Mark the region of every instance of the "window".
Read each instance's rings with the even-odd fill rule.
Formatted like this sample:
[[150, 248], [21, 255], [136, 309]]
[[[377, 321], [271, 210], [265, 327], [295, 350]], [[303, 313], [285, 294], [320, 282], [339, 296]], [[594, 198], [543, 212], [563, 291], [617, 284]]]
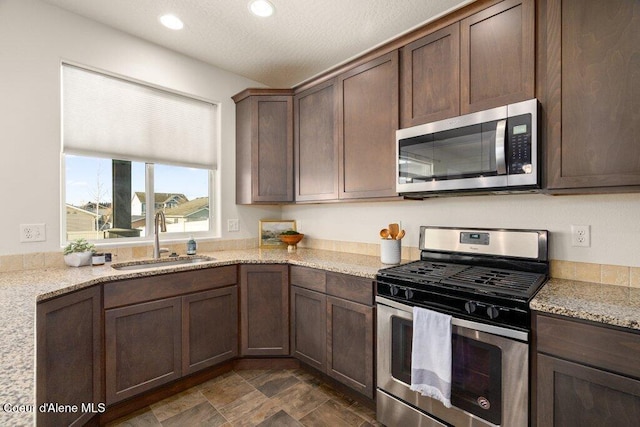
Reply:
[[153, 237], [153, 217], [160, 209], [165, 213], [168, 237], [183, 238], [189, 235], [212, 236], [215, 229], [213, 222], [215, 207], [213, 203], [216, 164], [217, 106], [212, 104], [70, 66], [63, 65], [63, 134], [62, 149], [64, 198], [63, 203], [63, 243], [81, 237], [97, 242], [115, 238], [146, 239]]

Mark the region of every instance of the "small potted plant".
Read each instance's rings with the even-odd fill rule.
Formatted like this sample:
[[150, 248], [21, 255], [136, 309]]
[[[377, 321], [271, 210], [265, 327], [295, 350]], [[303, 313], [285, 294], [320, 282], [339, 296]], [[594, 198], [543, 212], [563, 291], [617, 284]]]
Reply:
[[91, 265], [91, 261], [94, 250], [94, 245], [90, 243], [84, 238], [80, 238], [71, 242], [65, 247], [63, 251], [65, 263], [69, 266], [76, 267], [87, 265]]

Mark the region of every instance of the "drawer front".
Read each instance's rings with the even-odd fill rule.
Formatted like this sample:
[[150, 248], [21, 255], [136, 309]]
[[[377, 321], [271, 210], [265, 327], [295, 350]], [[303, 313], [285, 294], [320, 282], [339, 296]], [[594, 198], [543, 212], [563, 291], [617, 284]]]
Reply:
[[326, 293], [326, 272], [324, 271], [311, 268], [296, 266], [290, 266], [290, 283], [293, 285], [323, 293]]
[[237, 283], [237, 267], [234, 265], [221, 267], [166, 274], [135, 279], [130, 279], [104, 284], [104, 305], [105, 309], [180, 295], [210, 289], [219, 288]]
[[334, 273], [327, 273], [327, 294], [363, 304], [371, 306], [374, 302], [374, 287], [373, 280], [349, 275]]
[[553, 355], [574, 361], [598, 367], [606, 370], [640, 378], [640, 364], [638, 364], [638, 354], [640, 354], [640, 334], [569, 320], [546, 316], [537, 314], [536, 318], [537, 338], [537, 351]]

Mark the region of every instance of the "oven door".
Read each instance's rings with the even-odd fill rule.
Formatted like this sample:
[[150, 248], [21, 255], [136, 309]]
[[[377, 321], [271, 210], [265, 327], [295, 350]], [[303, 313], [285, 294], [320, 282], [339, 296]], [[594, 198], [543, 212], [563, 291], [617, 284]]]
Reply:
[[[452, 408], [447, 408], [438, 401], [411, 391], [412, 307], [377, 296], [377, 351], [378, 421], [388, 425], [399, 425], [410, 420], [415, 422], [416, 411], [410, 405], [422, 411], [424, 417], [434, 420], [434, 424], [420, 420], [420, 425], [442, 425], [435, 420], [457, 426], [526, 426], [528, 422], [528, 399], [529, 389], [528, 344], [506, 337], [473, 329], [475, 322], [463, 321], [454, 318], [452, 332]], [[505, 328], [495, 327], [495, 333], [510, 332]], [[477, 324], [480, 328], [487, 329], [491, 325]]]

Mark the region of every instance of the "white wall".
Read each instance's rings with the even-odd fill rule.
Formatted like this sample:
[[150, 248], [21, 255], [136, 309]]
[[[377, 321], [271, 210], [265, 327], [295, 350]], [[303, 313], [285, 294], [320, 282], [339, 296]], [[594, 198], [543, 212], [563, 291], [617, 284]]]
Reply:
[[[258, 219], [283, 217], [299, 220], [302, 231], [315, 238], [357, 242], [378, 243], [378, 231], [392, 221], [401, 221], [408, 234], [404, 245], [417, 246], [418, 226], [423, 225], [489, 227], [540, 228], [550, 230], [551, 258], [564, 260], [640, 267], [640, 194], [583, 196], [561, 196], [525, 195], [452, 197], [413, 202], [355, 203], [277, 207], [235, 206], [235, 108], [230, 96], [248, 87], [259, 84], [133, 37], [35, 0], [0, 0], [0, 193], [4, 202], [0, 211], [0, 255], [52, 251], [60, 248], [60, 111], [59, 68], [62, 60], [83, 64], [222, 103], [222, 152], [220, 164], [222, 188], [222, 238], [233, 239], [257, 236]], [[46, 223], [47, 241], [42, 243], [20, 243], [18, 230], [21, 223]], [[591, 224], [592, 244], [590, 248], [571, 248], [569, 234], [571, 224]], [[226, 233], [226, 221], [230, 218], [240, 218], [240, 233]]]
[[[434, 198], [421, 201], [412, 201], [369, 203], [356, 203], [292, 206], [283, 208], [283, 218], [299, 220], [300, 231], [314, 238], [369, 243], [379, 243], [378, 232], [392, 222], [400, 221], [407, 232], [403, 245], [417, 247], [420, 225], [474, 227], [546, 229], [550, 232], [549, 242], [551, 259], [640, 267], [640, 194], [565, 196], [551, 196], [536, 194], [515, 195], [501, 195]], [[591, 226], [591, 247], [572, 247], [570, 237], [571, 224]]]
[[[55, 251], [60, 248], [60, 65], [63, 60], [103, 70], [216, 102], [221, 102], [222, 128], [222, 150], [219, 165], [222, 187], [221, 197], [222, 205], [221, 213], [223, 238], [236, 239], [257, 236], [258, 219], [279, 218], [280, 209], [276, 207], [244, 207], [235, 205], [235, 108], [231, 96], [248, 87], [262, 86], [257, 83], [128, 35], [36, 0], [0, 0], [0, 192], [3, 202], [0, 212], [0, 255]], [[19, 224], [45, 223], [47, 240], [41, 243], [19, 243]], [[239, 218], [241, 232], [225, 233], [228, 218]]]

